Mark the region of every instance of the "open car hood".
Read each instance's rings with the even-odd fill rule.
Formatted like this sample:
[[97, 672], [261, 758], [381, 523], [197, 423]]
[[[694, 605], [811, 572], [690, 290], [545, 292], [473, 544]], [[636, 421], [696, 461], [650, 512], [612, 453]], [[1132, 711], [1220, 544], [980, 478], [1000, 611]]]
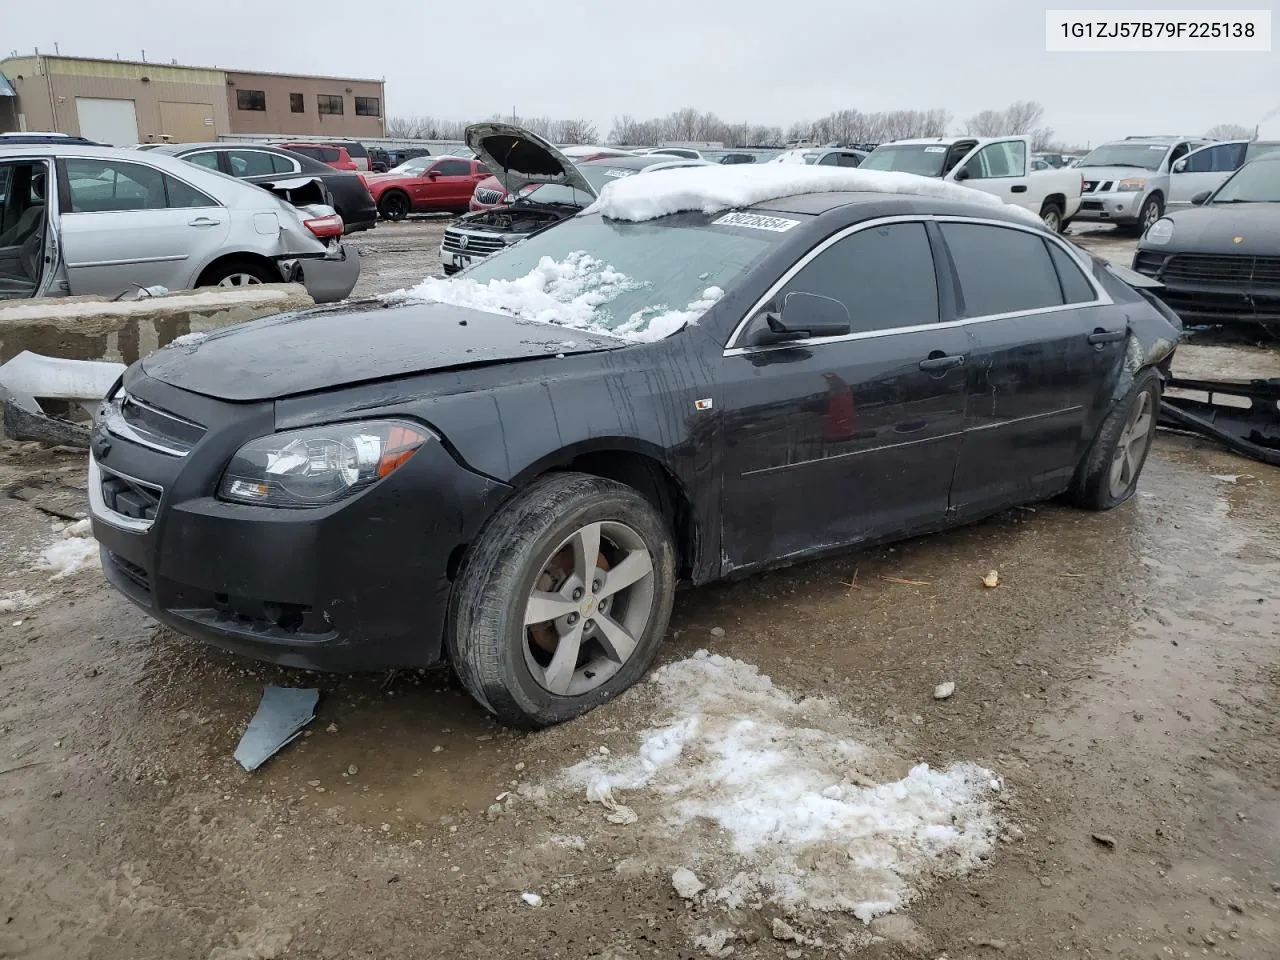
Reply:
[[465, 131], [465, 143], [502, 184], [510, 197], [517, 197], [526, 185], [556, 182], [580, 191], [595, 199], [597, 192], [569, 159], [554, 146], [539, 136], [517, 125], [495, 122], [471, 124]]

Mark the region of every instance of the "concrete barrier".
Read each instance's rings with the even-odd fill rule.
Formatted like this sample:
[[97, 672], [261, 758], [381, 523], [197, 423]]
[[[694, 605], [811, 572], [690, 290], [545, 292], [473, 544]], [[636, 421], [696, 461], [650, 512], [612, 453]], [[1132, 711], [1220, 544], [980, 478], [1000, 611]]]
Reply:
[[131, 363], [185, 334], [210, 331], [265, 316], [312, 306], [312, 299], [301, 284], [266, 284], [235, 288], [209, 288], [177, 292], [134, 301], [113, 301], [98, 297], [45, 298], [21, 301], [0, 301], [0, 363], [6, 362], [24, 350], [49, 357]]

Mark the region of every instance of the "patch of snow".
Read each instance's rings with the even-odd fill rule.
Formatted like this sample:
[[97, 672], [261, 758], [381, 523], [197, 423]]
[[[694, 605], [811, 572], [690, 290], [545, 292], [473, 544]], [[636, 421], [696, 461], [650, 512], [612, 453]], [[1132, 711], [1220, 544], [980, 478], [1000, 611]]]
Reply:
[[[861, 741], [835, 702], [819, 698], [797, 698], [778, 688], [753, 665], [700, 650], [692, 658], [667, 665], [651, 674], [650, 694], [666, 710], [660, 724], [642, 733], [635, 753], [587, 759], [563, 771], [562, 785], [587, 791], [588, 799], [620, 806], [614, 791], [636, 791], [626, 801], [640, 809], [657, 843], [671, 844], [673, 856], [688, 857], [700, 821], [717, 823], [734, 855], [722, 881], [711, 879], [707, 899], [730, 907], [769, 901], [782, 907], [851, 912], [864, 921], [900, 909], [935, 877], [958, 875], [977, 866], [995, 844], [999, 824], [992, 806], [994, 773], [971, 763], [957, 763], [939, 771], [918, 763], [901, 776], [867, 777], [867, 771], [901, 770], [895, 761]], [[700, 861], [701, 876], [709, 877], [716, 864]]]
[[194, 331], [189, 333], [182, 335], [170, 341], [169, 346], [179, 346], [196, 345], [208, 338], [209, 333], [201, 331]]
[[902, 172], [823, 167], [791, 163], [768, 163], [684, 168], [666, 171], [662, 177], [636, 177], [607, 183], [596, 200], [580, 214], [599, 213], [611, 219], [639, 222], [690, 210], [709, 214], [741, 208], [790, 195], [837, 192], [868, 192], [915, 195], [1003, 208], [1031, 223], [1043, 226], [1039, 217], [1024, 208], [1003, 201], [994, 195], [942, 180]]
[[523, 892], [520, 898], [528, 905], [532, 907], [537, 907], [541, 905], [543, 901], [541, 896], [532, 892]]
[[806, 152], [810, 153], [814, 153], [814, 148], [807, 148], [784, 151], [768, 161], [768, 163], [779, 164], [796, 164], [809, 165], [804, 155]]
[[430, 277], [410, 289], [387, 296], [440, 303], [505, 314], [537, 322], [549, 323], [637, 342], [657, 340], [667, 336], [703, 314], [724, 294], [720, 287], [708, 287], [697, 300], [676, 311], [662, 305], [635, 312], [614, 328], [600, 321], [609, 303], [621, 294], [645, 285], [583, 251], [574, 251], [561, 260], [544, 256], [528, 275], [512, 280], [494, 279], [484, 282], [462, 276], [450, 279]]
[[586, 849], [586, 841], [582, 836], [574, 835], [554, 835], [549, 838], [550, 845], [563, 849], [582, 851]]
[[0, 614], [4, 614], [25, 611], [39, 604], [40, 598], [25, 590], [19, 590], [6, 593], [0, 597]]
[[97, 542], [92, 536], [90, 520], [83, 519], [64, 528], [61, 532], [61, 539], [56, 540], [41, 551], [37, 558], [36, 569], [54, 571], [51, 580], [63, 579], [99, 563], [99, 550]]

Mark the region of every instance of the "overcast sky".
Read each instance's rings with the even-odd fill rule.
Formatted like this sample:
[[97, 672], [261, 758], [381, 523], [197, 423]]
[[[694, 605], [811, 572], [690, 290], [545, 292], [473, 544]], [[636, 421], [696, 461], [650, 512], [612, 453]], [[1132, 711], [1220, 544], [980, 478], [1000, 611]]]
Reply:
[[[559, 0], [553, 3], [311, 0], [282, 6], [247, 0], [180, 6], [169, 0], [60, 0], [54, 17], [48, 4], [6, 3], [2, 53], [61, 50], [61, 54], [148, 60], [247, 69], [385, 78], [388, 115], [421, 114], [450, 119], [483, 119], [496, 112], [594, 119], [603, 137], [619, 113], [647, 119], [688, 105], [715, 112], [724, 119], [782, 125], [843, 109], [947, 108], [955, 124], [977, 111], [1021, 99], [1039, 100], [1060, 139], [1081, 144], [1130, 134], [1200, 133], [1223, 121], [1252, 126], [1280, 105], [1280, 53], [1046, 53], [1044, 9], [1107, 7], [1106, 1], [1033, 3], [1023, 0], [651, 0]], [[1271, 3], [1201, 0], [1200, 8], [1267, 8]], [[1264, 124], [1264, 133], [1280, 135], [1280, 116]], [[1157, 8], [1139, 0], [1116, 8]]]

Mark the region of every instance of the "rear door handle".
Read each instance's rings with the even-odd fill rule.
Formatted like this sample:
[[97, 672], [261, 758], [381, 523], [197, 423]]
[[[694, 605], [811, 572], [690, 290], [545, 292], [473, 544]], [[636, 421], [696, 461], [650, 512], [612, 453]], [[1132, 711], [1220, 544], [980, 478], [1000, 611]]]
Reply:
[[1125, 330], [1108, 331], [1100, 328], [1096, 328], [1093, 333], [1088, 336], [1088, 343], [1095, 345], [1101, 345], [1107, 343], [1120, 341], [1125, 338], [1126, 334]]
[[947, 370], [960, 365], [964, 362], [964, 355], [947, 355], [939, 351], [934, 351], [926, 359], [919, 361], [919, 370], [933, 372]]
[[216, 219], [205, 217], [199, 217], [189, 221], [189, 225], [195, 227], [207, 227], [219, 225], [220, 221]]
[[1022, 193], [1027, 191], [1028, 187], [1023, 184], [1019, 184], [1011, 186], [1011, 192], [1016, 193]]

